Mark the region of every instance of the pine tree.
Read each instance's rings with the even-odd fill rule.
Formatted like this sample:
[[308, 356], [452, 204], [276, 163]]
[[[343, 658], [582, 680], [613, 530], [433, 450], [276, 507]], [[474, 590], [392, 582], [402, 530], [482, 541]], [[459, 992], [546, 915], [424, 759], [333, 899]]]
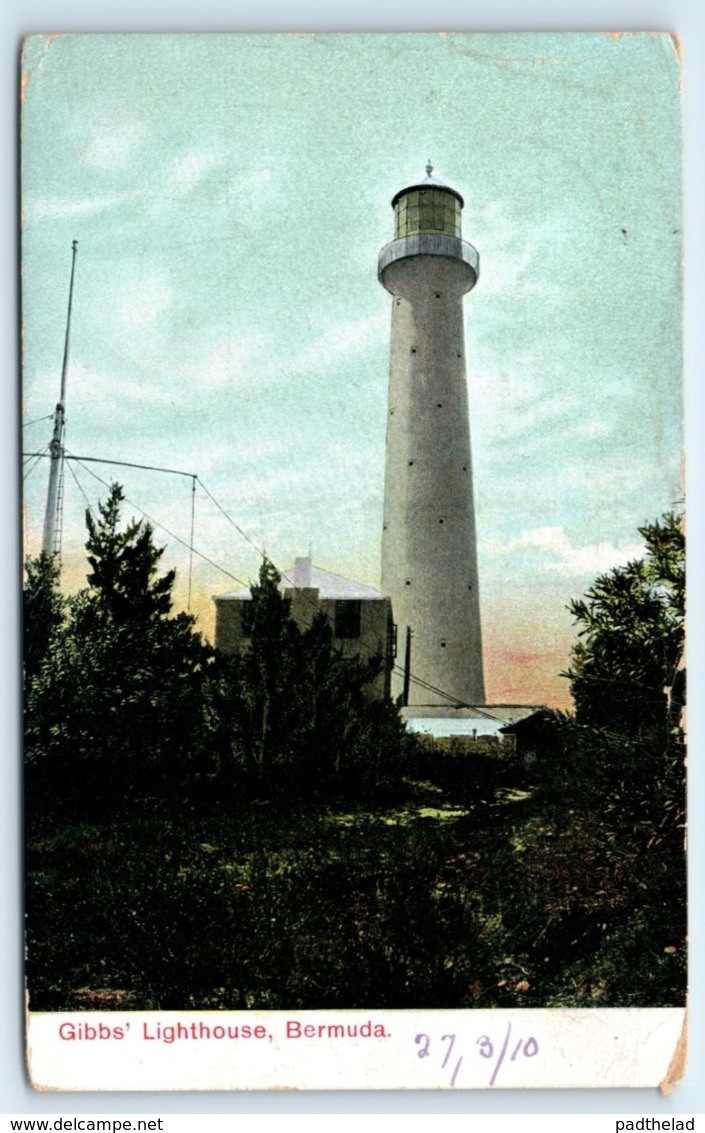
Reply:
[[23, 598], [24, 646], [24, 665], [25, 681], [29, 684], [37, 674], [48, 654], [51, 643], [64, 622], [65, 604], [59, 589], [59, 568], [57, 559], [42, 552], [37, 558], [27, 560], [25, 567], [26, 574]]
[[247, 608], [249, 636], [247, 649], [232, 662], [231, 699], [233, 747], [240, 770], [261, 787], [289, 798], [319, 796], [332, 792], [372, 793], [396, 778], [404, 729], [391, 702], [381, 703], [368, 695], [369, 686], [378, 674], [381, 659], [342, 658], [335, 649], [331, 625], [323, 611], [315, 612], [309, 625], [301, 629], [291, 616], [288, 599], [280, 592], [280, 576], [272, 564], [264, 560]]
[[120, 531], [120, 507], [125, 497], [120, 485], [113, 483], [107, 502], [99, 504], [100, 520], [94, 520], [89, 510], [85, 513], [89, 536], [86, 546], [88, 560], [91, 570], [87, 577], [89, 589], [104, 614], [117, 624], [132, 623], [143, 625], [152, 620], [165, 617], [172, 609], [172, 591], [176, 572], [172, 570], [160, 576], [157, 572], [164, 548], [156, 547], [153, 540], [154, 530], [148, 522], [132, 520]]
[[210, 763], [210, 678], [215, 656], [194, 630], [194, 618], [182, 613], [170, 616], [174, 571], [159, 574], [158, 566], [164, 550], [155, 546], [151, 526], [133, 520], [122, 528], [120, 522], [121, 487], [113, 485], [107, 502], [100, 506], [98, 520], [87, 515], [88, 586], [65, 602], [66, 622], [50, 641], [47, 659], [30, 688], [27, 703], [27, 755], [30, 768], [53, 790], [57, 804], [63, 800], [83, 809], [184, 793], [186, 783], [208, 774]]

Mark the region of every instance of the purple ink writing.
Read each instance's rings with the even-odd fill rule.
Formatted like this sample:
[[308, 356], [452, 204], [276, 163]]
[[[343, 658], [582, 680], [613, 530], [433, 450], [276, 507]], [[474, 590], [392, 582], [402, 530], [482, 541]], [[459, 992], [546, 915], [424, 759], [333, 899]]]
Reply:
[[[487, 1034], [483, 1034], [475, 1040], [479, 1056], [494, 1063], [489, 1083], [491, 1088], [497, 1081], [500, 1070], [508, 1054], [510, 1063], [520, 1058], [534, 1058], [539, 1052], [539, 1045], [536, 1037], [520, 1038], [511, 1043], [512, 1023], [509, 1022], [500, 1046]], [[441, 1071], [450, 1067], [450, 1087], [455, 1087], [463, 1062], [464, 1055], [455, 1050], [457, 1034], [445, 1034], [433, 1040], [430, 1034], [420, 1033], [415, 1036], [415, 1045], [419, 1048], [416, 1055], [421, 1060], [433, 1055], [439, 1056]]]
[[[532, 1036], [527, 1039], [519, 1039], [514, 1048], [509, 1061], [515, 1061], [521, 1052], [527, 1058], [535, 1057], [539, 1049], [537, 1040]], [[501, 1067], [506, 1056], [510, 1041], [512, 1026], [510, 1021], [493, 1071], [489, 1085], [494, 1086]], [[488, 1035], [483, 1035], [476, 1040], [480, 1056], [486, 1059], [493, 1059], [495, 1050], [494, 1045]]]

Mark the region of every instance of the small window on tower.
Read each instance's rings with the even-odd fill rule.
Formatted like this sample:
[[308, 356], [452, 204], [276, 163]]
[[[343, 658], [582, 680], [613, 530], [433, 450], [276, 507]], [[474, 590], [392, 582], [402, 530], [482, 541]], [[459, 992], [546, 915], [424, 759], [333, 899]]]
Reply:
[[335, 617], [334, 636], [339, 639], [355, 639], [360, 637], [361, 615], [361, 600], [337, 600], [335, 606]]

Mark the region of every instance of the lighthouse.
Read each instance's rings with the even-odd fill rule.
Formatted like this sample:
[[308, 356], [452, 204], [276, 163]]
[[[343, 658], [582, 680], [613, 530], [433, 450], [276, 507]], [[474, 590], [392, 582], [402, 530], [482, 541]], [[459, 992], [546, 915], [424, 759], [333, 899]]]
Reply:
[[463, 314], [463, 298], [475, 286], [480, 268], [477, 250], [461, 238], [462, 195], [454, 189], [434, 181], [429, 162], [426, 180], [403, 189], [392, 198], [396, 237], [379, 252], [378, 278], [392, 297], [391, 343], [382, 548], [382, 591], [390, 596], [400, 642], [405, 640], [406, 674], [395, 676], [392, 691], [411, 707], [475, 705], [485, 704]]

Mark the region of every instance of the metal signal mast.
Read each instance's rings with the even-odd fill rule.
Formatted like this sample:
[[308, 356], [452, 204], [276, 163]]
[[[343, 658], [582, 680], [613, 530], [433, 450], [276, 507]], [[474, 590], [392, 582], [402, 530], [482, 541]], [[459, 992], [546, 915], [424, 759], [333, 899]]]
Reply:
[[72, 240], [72, 258], [64, 350], [61, 377], [60, 398], [55, 409], [52, 439], [50, 445], [50, 468], [42, 547], [43, 553], [50, 556], [59, 555], [61, 551], [61, 540], [64, 482], [64, 439], [66, 386], [69, 352], [72, 305], [75, 269], [78, 241]]

